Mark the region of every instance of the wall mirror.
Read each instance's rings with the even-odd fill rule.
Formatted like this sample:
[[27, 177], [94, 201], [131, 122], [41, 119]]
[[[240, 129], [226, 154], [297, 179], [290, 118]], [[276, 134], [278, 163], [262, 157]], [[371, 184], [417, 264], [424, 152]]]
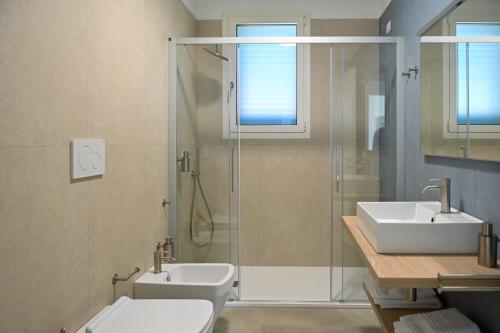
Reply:
[[500, 0], [467, 0], [454, 2], [444, 14], [432, 21], [421, 34], [421, 150], [424, 155], [474, 159], [483, 160], [500, 161]]

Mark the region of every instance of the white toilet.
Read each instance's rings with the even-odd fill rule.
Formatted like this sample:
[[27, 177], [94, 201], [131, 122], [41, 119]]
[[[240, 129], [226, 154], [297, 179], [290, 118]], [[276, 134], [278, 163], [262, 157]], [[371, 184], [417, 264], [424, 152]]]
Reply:
[[161, 299], [149, 300], [134, 300], [124, 296], [122, 297], [111, 306], [107, 306], [78, 331], [76, 333], [135, 333], [139, 332], [144, 333], [209, 333], [212, 326], [214, 316], [212, 302], [205, 300], [184, 300], [171, 299], [165, 300]]

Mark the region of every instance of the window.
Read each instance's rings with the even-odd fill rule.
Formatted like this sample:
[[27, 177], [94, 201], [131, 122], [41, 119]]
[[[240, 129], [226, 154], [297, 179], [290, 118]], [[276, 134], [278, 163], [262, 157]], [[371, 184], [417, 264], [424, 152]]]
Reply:
[[[457, 45], [457, 123], [460, 125], [467, 125], [467, 105], [469, 108], [469, 117], [470, 125], [500, 125], [500, 45], [497, 43], [472, 43], [466, 44], [462, 43]], [[456, 36], [500, 36], [500, 23], [456, 23]]]
[[[237, 98], [231, 98], [226, 106], [231, 115], [230, 119], [231, 123], [230, 130], [236, 133], [238, 124], [242, 138], [310, 138], [310, 132], [308, 127], [309, 119], [309, 46], [300, 44], [240, 44], [234, 50], [230, 62], [225, 70], [226, 83], [235, 82]], [[293, 37], [306, 35], [309, 31], [309, 15], [302, 13], [277, 17], [257, 15], [252, 16], [230, 15], [224, 17], [225, 35], [235, 37]], [[225, 136], [229, 135], [226, 130]]]
[[[262, 44], [244, 44], [239, 46], [239, 50], [237, 59], [238, 65], [237, 77], [238, 81], [238, 92], [237, 111], [241, 125], [253, 126], [260, 125], [297, 125], [297, 58], [296, 45]], [[296, 25], [285, 24], [281, 25], [260, 24], [256, 25], [236, 25], [237, 37], [249, 37], [262, 36], [266, 37], [285, 36], [296, 36], [297, 29]]]

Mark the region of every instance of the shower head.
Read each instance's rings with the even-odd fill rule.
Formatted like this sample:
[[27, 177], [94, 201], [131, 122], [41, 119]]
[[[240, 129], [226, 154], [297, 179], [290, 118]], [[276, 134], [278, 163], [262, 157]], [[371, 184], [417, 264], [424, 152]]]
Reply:
[[227, 57], [223, 56], [220, 49], [221, 49], [220, 44], [217, 44], [216, 46], [216, 50], [215, 52], [207, 48], [203, 48], [204, 50], [214, 56], [227, 62], [229, 62], [229, 60]]

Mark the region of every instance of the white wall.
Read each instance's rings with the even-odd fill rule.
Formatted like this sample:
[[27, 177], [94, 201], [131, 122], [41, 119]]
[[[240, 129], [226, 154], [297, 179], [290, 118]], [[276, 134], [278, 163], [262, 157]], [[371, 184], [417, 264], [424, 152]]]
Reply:
[[378, 19], [390, 2], [390, 0], [270, 0], [183, 0], [186, 5], [197, 19], [202, 20], [210, 20], [221, 19], [223, 12], [228, 11], [257, 10], [261, 11], [272, 10], [311, 10], [312, 19], [338, 19], [361, 18], [373, 18]]

